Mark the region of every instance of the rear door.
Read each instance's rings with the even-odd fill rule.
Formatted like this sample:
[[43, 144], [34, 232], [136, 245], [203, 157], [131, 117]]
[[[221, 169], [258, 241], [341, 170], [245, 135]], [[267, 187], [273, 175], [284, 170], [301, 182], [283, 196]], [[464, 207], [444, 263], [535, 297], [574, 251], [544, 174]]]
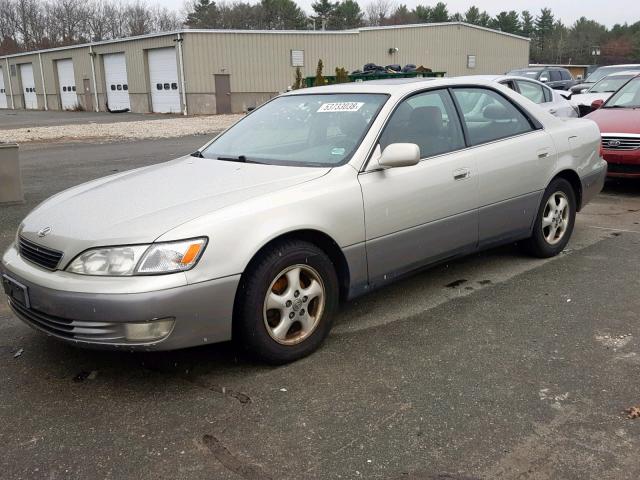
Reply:
[[38, 109], [34, 77], [32, 63], [22, 64], [19, 67], [23, 91], [25, 108], [28, 109]]
[[504, 95], [490, 88], [470, 87], [453, 88], [453, 94], [461, 112], [470, 150], [477, 162], [479, 209], [479, 242], [481, 247], [527, 236], [533, 223], [550, 166], [554, 164], [555, 152], [550, 136], [522, 110]]
[[[449, 92], [445, 88], [418, 93], [402, 101], [391, 116], [379, 139], [377, 149], [366, 171], [359, 175], [364, 200], [367, 254], [370, 282], [375, 285], [387, 282], [404, 273], [432, 262], [470, 251], [476, 248], [478, 231], [477, 222], [478, 180], [475, 155], [466, 150], [461, 125]], [[392, 143], [415, 143], [420, 147], [422, 160], [415, 166], [385, 169], [379, 168], [376, 160], [379, 152]]]
[[71, 59], [57, 60], [57, 69], [59, 88], [59, 92], [61, 103], [61, 108], [64, 110], [70, 110], [76, 108], [78, 103], [75, 80], [73, 62]]
[[181, 105], [178, 81], [178, 73], [176, 55], [176, 50], [172, 47], [168, 48], [154, 49], [148, 51], [148, 58], [152, 103], [152, 111], [158, 113], [179, 113], [181, 110]]

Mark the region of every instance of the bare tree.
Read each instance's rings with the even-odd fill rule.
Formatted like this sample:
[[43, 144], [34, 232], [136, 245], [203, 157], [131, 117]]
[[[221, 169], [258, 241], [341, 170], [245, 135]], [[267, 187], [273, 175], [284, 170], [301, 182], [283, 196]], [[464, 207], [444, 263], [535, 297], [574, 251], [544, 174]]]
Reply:
[[367, 25], [374, 26], [378, 26], [386, 24], [389, 17], [396, 8], [394, 0], [372, 0], [367, 6], [365, 10]]

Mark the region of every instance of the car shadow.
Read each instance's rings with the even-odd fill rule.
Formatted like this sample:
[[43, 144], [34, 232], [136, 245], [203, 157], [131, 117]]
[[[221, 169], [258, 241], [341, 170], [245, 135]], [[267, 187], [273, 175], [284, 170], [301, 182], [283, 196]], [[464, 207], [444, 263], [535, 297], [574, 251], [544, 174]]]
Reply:
[[603, 189], [603, 193], [608, 194], [617, 194], [636, 197], [640, 197], [640, 179], [614, 178], [607, 179], [607, 180]]

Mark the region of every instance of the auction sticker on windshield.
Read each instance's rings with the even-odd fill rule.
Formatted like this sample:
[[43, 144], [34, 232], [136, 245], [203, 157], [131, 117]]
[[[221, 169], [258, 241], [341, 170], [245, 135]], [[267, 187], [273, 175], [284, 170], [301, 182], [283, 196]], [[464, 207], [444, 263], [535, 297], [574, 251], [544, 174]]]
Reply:
[[355, 112], [359, 110], [364, 104], [363, 102], [336, 102], [332, 103], [325, 103], [321, 105], [317, 112]]

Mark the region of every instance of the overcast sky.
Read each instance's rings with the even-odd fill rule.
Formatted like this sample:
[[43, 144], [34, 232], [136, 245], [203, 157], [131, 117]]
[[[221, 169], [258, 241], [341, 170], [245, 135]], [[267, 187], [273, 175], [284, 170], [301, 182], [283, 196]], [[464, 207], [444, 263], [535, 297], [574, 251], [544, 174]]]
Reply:
[[[582, 16], [596, 20], [610, 27], [616, 23], [634, 23], [640, 21], [640, 0], [513, 0], [509, 3], [502, 0], [444, 0], [448, 6], [450, 13], [466, 11], [471, 5], [475, 5], [482, 10], [487, 10], [492, 16], [504, 10], [529, 10], [535, 15], [543, 7], [551, 8], [555, 15], [560, 18], [566, 25], [570, 26], [578, 18]], [[166, 7], [182, 11], [185, 0], [146, 0], [151, 4], [159, 4]], [[438, 0], [396, 0], [397, 3], [405, 3], [411, 8], [417, 4], [430, 5], [436, 4]], [[311, 12], [310, 4], [315, 0], [296, 0], [306, 11]], [[370, 0], [358, 0], [362, 8]], [[258, 0], [249, 0], [251, 4]]]

